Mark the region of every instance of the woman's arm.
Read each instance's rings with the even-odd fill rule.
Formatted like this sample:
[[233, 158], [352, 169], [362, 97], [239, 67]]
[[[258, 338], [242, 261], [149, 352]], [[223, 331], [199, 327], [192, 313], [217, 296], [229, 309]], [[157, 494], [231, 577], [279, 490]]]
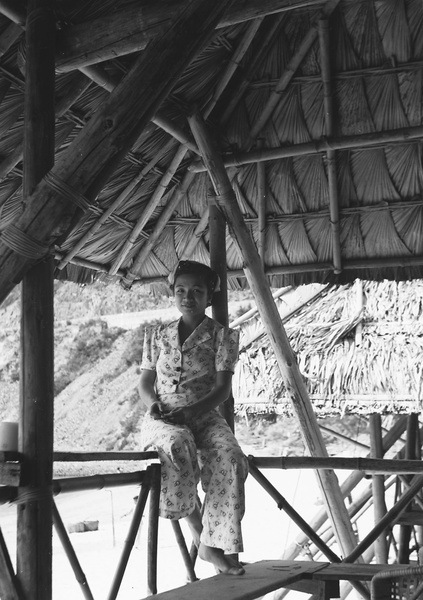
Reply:
[[156, 419], [161, 418], [163, 410], [162, 404], [158, 399], [155, 390], [156, 371], [146, 369], [142, 369], [141, 372], [139, 386], [139, 391], [142, 402], [146, 407], [149, 414]]
[[215, 383], [211, 390], [203, 397], [195, 403], [191, 405], [174, 409], [165, 414], [165, 419], [173, 423], [186, 423], [195, 417], [205, 413], [215, 408], [225, 401], [229, 396], [231, 389], [231, 384], [233, 373], [229, 371], [218, 371], [215, 376]]

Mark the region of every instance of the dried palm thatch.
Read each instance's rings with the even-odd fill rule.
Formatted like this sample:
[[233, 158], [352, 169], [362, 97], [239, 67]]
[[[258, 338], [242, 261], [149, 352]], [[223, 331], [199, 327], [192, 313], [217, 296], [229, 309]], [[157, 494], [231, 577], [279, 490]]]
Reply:
[[[169, 59], [149, 51], [153, 44], [174, 40], [172, 26], [190, 3], [123, 0], [113, 2], [57, 0], [55, 16], [57, 27], [56, 64], [56, 163], [38, 191], [22, 199], [25, 86], [26, 72], [25, 7], [6, 1], [0, 5], [0, 301], [19, 279], [9, 266], [14, 254], [22, 257], [21, 274], [43, 254], [54, 253], [57, 260], [56, 277], [85, 282], [101, 277], [130, 284], [161, 282], [185, 251], [208, 262], [210, 249], [209, 228], [201, 222], [207, 212], [210, 183], [195, 146], [186, 117], [196, 108], [207, 121], [227, 164], [241, 210], [257, 244], [262, 198], [258, 192], [257, 162], [264, 161], [266, 226], [263, 259], [271, 284], [277, 286], [332, 281], [345, 284], [359, 277], [370, 280], [421, 278], [423, 274], [422, 229], [422, 129], [423, 7], [417, 0], [234, 0], [193, 50], [161, 96], [145, 77], [169, 67]], [[227, 231], [227, 259], [230, 288], [244, 285], [239, 273], [244, 263]], [[141, 123], [136, 99], [152, 97], [150, 117]], [[140, 75], [123, 95], [121, 91], [137, 70]], [[56, 209], [42, 208], [46, 196]], [[95, 147], [90, 145], [97, 135], [103, 140]], [[333, 221], [339, 208], [339, 230]], [[322, 18], [328, 24], [327, 35], [322, 28]], [[38, 218], [27, 216], [31, 206]], [[40, 253], [30, 256], [34, 243]], [[329, 174], [328, 160], [336, 165]], [[193, 37], [185, 31], [185, 42]], [[181, 50], [175, 41], [174, 54]]]
[[[421, 358], [423, 350], [423, 286], [421, 282], [357, 282], [341, 286], [322, 286], [314, 296], [295, 300], [298, 290], [282, 296], [279, 301], [280, 311], [301, 372], [304, 377], [316, 414], [372, 413], [409, 413], [421, 411], [423, 398], [423, 370]], [[278, 366], [259, 319], [255, 318], [241, 326], [243, 346], [234, 380], [234, 394], [237, 412], [292, 414], [291, 405], [285, 397], [284, 383], [279, 374]], [[292, 316], [287, 316], [289, 295], [293, 306], [297, 308]]]

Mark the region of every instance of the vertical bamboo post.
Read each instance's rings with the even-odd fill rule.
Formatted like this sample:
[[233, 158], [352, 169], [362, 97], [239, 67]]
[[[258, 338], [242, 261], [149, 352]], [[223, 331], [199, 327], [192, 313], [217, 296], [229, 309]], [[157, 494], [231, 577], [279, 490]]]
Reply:
[[[51, 492], [53, 452], [54, 351], [53, 287], [53, 262], [50, 258], [35, 266], [24, 278], [22, 286], [21, 347], [20, 450], [24, 457], [24, 480], [18, 494], [26, 500], [18, 504], [17, 542], [17, 574], [24, 597], [28, 600], [49, 600], [52, 596], [52, 496]], [[27, 57], [26, 65], [23, 194], [26, 199], [54, 163], [54, 140], [55, 24], [53, 0], [28, 0], [26, 35]]]
[[[258, 203], [258, 252], [261, 258], [262, 265], [264, 270], [265, 264], [266, 236], [266, 186], [265, 167], [265, 163], [257, 163], [257, 181]], [[263, 148], [263, 140], [259, 140], [258, 148]]]
[[[213, 318], [223, 325], [227, 326], [229, 321], [228, 310], [227, 271], [226, 250], [226, 220], [217, 206], [215, 196], [209, 197], [209, 226], [210, 248], [210, 265], [219, 275], [221, 283], [219, 292], [215, 294], [213, 301]], [[222, 414], [230, 426], [234, 431], [234, 401], [232, 393], [220, 408]]]
[[[232, 231], [232, 235], [244, 260], [244, 269], [248, 282], [256, 300], [257, 306], [286, 385], [287, 395], [291, 401], [297, 416], [307, 451], [313, 456], [327, 456], [327, 451], [310, 400], [304, 381], [300, 372], [262, 267], [260, 258], [244, 221], [221, 157], [214, 147], [204, 123], [198, 114], [194, 114], [188, 120], [218, 197], [220, 206]], [[316, 471], [324, 503], [328, 510], [338, 543], [343, 553], [347, 554], [354, 549], [356, 542], [354, 534], [335, 473], [331, 470]]]
[[158, 543], [158, 530], [159, 508], [159, 503], [161, 483], [161, 468], [160, 464], [150, 465], [151, 475], [150, 498], [148, 521], [148, 562], [147, 585], [149, 591], [152, 595], [157, 594], [157, 565]]
[[[418, 428], [418, 415], [415, 413], [408, 415], [407, 424], [407, 431], [405, 451], [405, 459], [412, 459], [416, 457], [415, 451], [416, 445], [416, 440]], [[412, 527], [409, 525], [402, 524], [400, 527], [399, 540], [399, 551], [398, 560], [400, 564], [408, 564], [409, 562], [411, 533]], [[410, 477], [405, 476], [405, 481], [411, 481]]]
[[[374, 523], [377, 524], [385, 515], [387, 511], [385, 500], [385, 477], [382, 475], [372, 475], [372, 486], [374, 513]], [[370, 434], [371, 458], [383, 458], [383, 446], [381, 430], [381, 418], [380, 414], [370, 414]], [[374, 549], [377, 562], [383, 564], [387, 563], [388, 557], [387, 531], [385, 529], [375, 541], [374, 545]]]

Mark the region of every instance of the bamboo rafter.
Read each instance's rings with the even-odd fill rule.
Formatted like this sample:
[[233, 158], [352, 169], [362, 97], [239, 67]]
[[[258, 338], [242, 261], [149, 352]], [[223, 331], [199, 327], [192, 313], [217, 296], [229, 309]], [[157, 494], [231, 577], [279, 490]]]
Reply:
[[[319, 46], [320, 48], [324, 103], [325, 117], [325, 131], [327, 137], [331, 137], [335, 134], [334, 127], [335, 120], [334, 111], [334, 101], [332, 87], [332, 77], [330, 61], [330, 50], [329, 27], [327, 19], [320, 19], [318, 23]], [[327, 164], [330, 218], [332, 237], [332, 244], [334, 271], [335, 274], [339, 274], [342, 270], [340, 232], [339, 208], [338, 187], [338, 177], [336, 163], [336, 153], [333, 149], [326, 151]]]
[[[280, 100], [280, 95], [285, 91], [293, 76], [317, 38], [317, 30], [314, 24], [304, 38], [300, 46], [294, 56], [290, 60], [268, 100], [260, 116], [251, 128], [243, 148], [250, 148], [270, 118], [273, 112]], [[328, 0], [321, 9], [321, 16], [326, 17], [330, 16], [337, 6], [340, 0]]]
[[[235, 72], [240, 61], [247, 51], [257, 31], [261, 24], [261, 19], [258, 24], [254, 23], [249, 26], [240, 43], [233, 54], [233, 60], [230, 61], [221, 78], [213, 97], [207, 106], [204, 112], [205, 118], [209, 116]], [[133, 233], [132, 238], [128, 240], [115, 262], [110, 269], [110, 274], [113, 275], [115, 270], [120, 266], [132, 247], [138, 234], [144, 227], [164, 193], [168, 184], [167, 177], [165, 176], [150, 200], [149, 206], [139, 220]], [[134, 258], [134, 262], [130, 270], [125, 277], [124, 285], [128, 288], [137, 271], [152, 249], [152, 244], [141, 249], [140, 253]], [[188, 149], [186, 145], [181, 145], [176, 154], [168, 172], [170, 177], [172, 170], [176, 170], [185, 156]], [[183, 190], [187, 189], [193, 178], [189, 174], [184, 181]], [[156, 228], [155, 239], [158, 240], [161, 232]], [[164, 218], [159, 225], [163, 229], [166, 224]], [[182, 198], [183, 194], [175, 194], [173, 198]], [[169, 221], [171, 214], [166, 213]], [[191, 243], [189, 248], [193, 249], [193, 244]], [[192, 241], [199, 240], [199, 236]], [[174, 209], [178, 203], [175, 201]]]

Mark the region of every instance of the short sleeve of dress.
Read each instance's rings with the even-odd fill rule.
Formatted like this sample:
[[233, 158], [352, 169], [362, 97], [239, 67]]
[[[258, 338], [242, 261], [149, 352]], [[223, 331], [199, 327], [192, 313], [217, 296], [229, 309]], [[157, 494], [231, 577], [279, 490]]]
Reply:
[[151, 326], [145, 328], [144, 337], [142, 359], [140, 368], [150, 370], [156, 370], [156, 365], [159, 353], [158, 338], [158, 332], [157, 327]]
[[238, 360], [239, 348], [239, 331], [225, 327], [219, 330], [217, 337], [218, 341], [218, 346], [216, 354], [215, 365], [216, 371], [227, 371], [234, 372], [235, 366]]

